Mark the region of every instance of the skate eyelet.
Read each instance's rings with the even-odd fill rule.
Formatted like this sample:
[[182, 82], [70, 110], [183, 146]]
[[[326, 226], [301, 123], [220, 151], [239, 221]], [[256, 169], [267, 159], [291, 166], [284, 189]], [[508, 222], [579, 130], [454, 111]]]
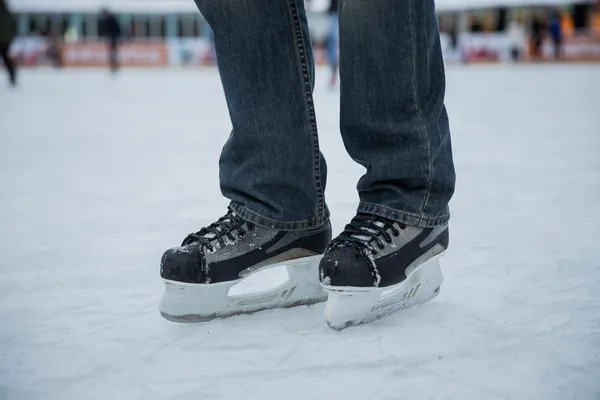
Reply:
[[255, 226], [251, 224], [248, 224], [248, 229], [249, 231], [253, 231], [255, 228]]
[[381, 250], [382, 250], [386, 247], [385, 246], [379, 243], [378, 242], [377, 247]]
[[400, 229], [405, 230], [407, 226], [406, 224], [399, 224]]
[[400, 233], [398, 230], [394, 230], [393, 229], [392, 234], [394, 237], [399, 237]]

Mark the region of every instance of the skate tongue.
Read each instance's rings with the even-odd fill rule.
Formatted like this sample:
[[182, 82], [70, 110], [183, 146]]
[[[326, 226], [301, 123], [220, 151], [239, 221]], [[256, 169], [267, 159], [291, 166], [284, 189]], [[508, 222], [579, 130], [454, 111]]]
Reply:
[[[354, 237], [366, 242], [370, 241], [372, 238], [371, 236], [361, 235], [351, 235]], [[370, 233], [373, 234], [378, 233], [375, 230], [364, 227], [361, 228], [361, 229]], [[380, 227], [384, 227], [386, 225], [383, 223], [375, 220], [374, 224]]]
[[[202, 236], [205, 238], [210, 239], [216, 238], [214, 237], [218, 236], [214, 233], [210, 232]], [[217, 227], [216, 230], [220, 232], [222, 229], [221, 227]], [[223, 220], [228, 222], [230, 221], [228, 220]]]
[[[212, 239], [216, 237], [216, 234], [212, 233], [208, 233], [204, 235], [203, 236], [203, 237], [208, 239]], [[227, 218], [222, 221], [224, 222], [229, 223], [233, 222], [231, 218]], [[237, 217], [237, 215], [235, 212], [231, 212], [231, 216], [233, 217]], [[215, 228], [220, 232], [223, 229], [220, 227]]]

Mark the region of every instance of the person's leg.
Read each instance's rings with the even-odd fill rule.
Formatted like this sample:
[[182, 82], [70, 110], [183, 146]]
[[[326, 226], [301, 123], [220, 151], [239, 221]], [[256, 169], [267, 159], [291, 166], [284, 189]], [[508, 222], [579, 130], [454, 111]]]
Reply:
[[114, 62], [113, 61], [114, 54], [113, 43], [111, 39], [109, 38], [108, 37], [106, 44], [108, 52], [108, 66], [110, 71], [112, 71]]
[[519, 61], [520, 51], [518, 48], [519, 47], [514, 46], [511, 50], [511, 61], [515, 63], [516, 63]]
[[536, 34], [534, 41], [534, 52], [536, 60], [537, 61], [541, 61], [539, 60], [543, 58], [542, 50], [542, 39], [541, 34]]
[[555, 60], [560, 60], [561, 58], [561, 50], [562, 44], [561, 39], [556, 39], [555, 41], [554, 52]]
[[14, 62], [11, 58], [9, 52], [10, 47], [10, 43], [0, 44], [0, 55], [4, 63], [8, 73], [11, 84], [14, 85], [16, 84], [16, 67]]
[[360, 198], [359, 211], [375, 214], [407, 224], [428, 227], [445, 224], [449, 218], [448, 203], [453, 193], [455, 180], [448, 120], [444, 105], [445, 73], [433, 0], [381, 1], [356, 0], [346, 2], [340, 11], [341, 101], [341, 130], [346, 147], [351, 157], [368, 169], [358, 184]]
[[8, 50], [8, 46], [5, 44], [4, 43], [0, 43], [0, 58], [2, 58], [3, 63], [7, 71], [10, 75], [9, 69], [10, 71], [9, 65]]
[[[314, 66], [302, 0], [196, 0], [200, 10], [213, 29], [218, 66], [233, 127], [233, 131], [223, 149], [220, 160], [221, 192], [232, 201], [228, 213], [214, 223], [187, 237], [180, 246], [166, 250], [161, 260], [161, 277], [167, 282], [160, 307], [162, 315], [171, 320], [199, 321], [276, 307], [288, 307], [324, 301], [325, 296], [318, 279], [317, 266], [331, 239], [331, 230], [323, 194], [325, 186], [325, 162], [319, 150], [312, 92], [314, 84]], [[265, 292], [229, 297], [229, 289], [243, 278], [257, 271], [283, 266], [287, 267], [289, 280], [285, 283]]]
[[[363, 323], [410, 306], [424, 303], [436, 297], [443, 279], [437, 255], [447, 250], [449, 240], [448, 222], [449, 216], [448, 202], [453, 194], [455, 181], [448, 120], [444, 104], [445, 82], [444, 68], [433, 0], [377, 0], [346, 1], [340, 9], [341, 132], [350, 156], [368, 170], [358, 184], [360, 200], [357, 214], [338, 237], [333, 240], [320, 264], [320, 280], [329, 295], [325, 313], [328, 324], [336, 329]], [[387, 295], [383, 294], [386, 288], [392, 288]]]
[[118, 40], [116, 39], [110, 39], [109, 44], [109, 50], [110, 68], [113, 73], [117, 71], [119, 67], [118, 52]]
[[314, 64], [303, 0], [240, 0], [236, 1], [196, 0], [199, 9], [213, 30], [218, 67], [226, 98], [233, 129], [220, 157], [220, 182], [223, 195], [231, 200], [231, 208], [243, 218], [255, 224], [286, 230], [303, 230], [323, 225], [328, 217], [324, 196], [326, 173], [325, 161], [319, 150], [315, 112], [312, 94], [314, 83]]

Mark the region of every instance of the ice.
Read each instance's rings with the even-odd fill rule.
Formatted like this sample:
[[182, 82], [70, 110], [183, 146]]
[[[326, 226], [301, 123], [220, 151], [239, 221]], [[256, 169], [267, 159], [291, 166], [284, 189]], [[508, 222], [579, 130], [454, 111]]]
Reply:
[[[592, 65], [450, 66], [447, 101], [451, 122], [459, 186], [452, 202], [451, 248], [441, 261], [446, 279], [439, 296], [430, 303], [361, 327], [334, 332], [324, 324], [323, 305], [271, 311], [195, 325], [176, 325], [162, 319], [156, 310], [163, 289], [157, 273], [162, 250], [180, 244], [185, 235], [223, 215], [227, 201], [220, 197], [217, 170], [220, 149], [228, 135], [230, 125], [216, 70], [126, 70], [115, 78], [100, 70], [23, 70], [19, 89], [0, 83], [0, 400], [212, 399], [481, 400], [508, 399], [600, 399], [600, 116], [598, 105], [600, 67]], [[336, 233], [351, 219], [357, 204], [355, 185], [363, 170], [346, 155], [337, 128], [338, 94], [326, 88], [327, 70], [321, 69], [315, 93], [322, 145], [330, 170], [327, 194]]]

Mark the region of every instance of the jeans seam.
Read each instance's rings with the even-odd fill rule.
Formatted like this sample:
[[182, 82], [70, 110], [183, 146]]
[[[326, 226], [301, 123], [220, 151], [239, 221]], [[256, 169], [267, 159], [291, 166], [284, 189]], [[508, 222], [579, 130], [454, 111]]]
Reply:
[[[433, 164], [432, 166], [431, 152], [430, 133], [428, 125], [425, 121], [421, 106], [419, 103], [417, 85], [418, 85], [417, 72], [417, 34], [415, 25], [416, 21], [413, 20], [413, 11], [415, 11], [415, 5], [414, 0], [409, 0], [409, 23], [411, 27], [413, 59], [412, 64], [413, 68], [412, 85], [414, 100], [417, 107], [417, 115], [425, 129], [424, 130], [425, 137], [427, 144], [427, 155], [428, 175], [426, 187], [426, 191], [422, 205], [419, 226], [425, 218], [425, 209], [430, 196]], [[419, 129], [419, 133], [423, 131], [423, 129]], [[427, 63], [429, 65], [428, 60]]]
[[323, 219], [325, 213], [324, 208], [324, 196], [321, 179], [320, 157], [318, 137], [316, 117], [314, 102], [312, 96], [312, 88], [308, 64], [306, 46], [303, 39], [298, 7], [296, 0], [288, 0], [288, 7], [292, 22], [296, 54], [300, 67], [300, 71], [304, 97], [311, 134], [311, 145], [313, 168], [313, 182], [315, 186], [316, 198], [316, 215], [314, 220], [319, 221]]

